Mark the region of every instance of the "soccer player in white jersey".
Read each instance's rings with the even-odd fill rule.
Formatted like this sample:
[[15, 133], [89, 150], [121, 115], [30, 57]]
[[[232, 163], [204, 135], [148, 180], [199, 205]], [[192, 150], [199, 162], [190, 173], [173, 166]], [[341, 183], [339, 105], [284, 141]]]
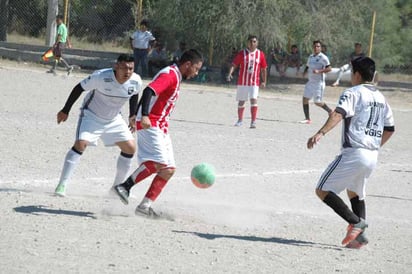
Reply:
[[135, 213], [155, 217], [157, 215], [152, 208], [152, 204], [158, 197], [169, 180], [173, 175], [175, 171], [175, 163], [171, 139], [169, 134], [168, 121], [179, 96], [181, 80], [191, 78], [197, 75], [203, 64], [203, 56], [196, 50], [192, 49], [184, 52], [178, 63], [167, 67], [161, 70], [143, 91], [142, 97], [139, 103], [136, 128], [137, 128], [138, 161], [139, 166], [125, 182], [114, 187], [115, 192], [118, 194], [123, 203], [128, 204], [128, 200], [130, 191], [133, 186], [153, 174], [155, 175], [149, 189], [141, 202], [137, 207]]
[[[65, 196], [67, 184], [74, 171], [74, 169], [80, 160], [82, 154], [88, 145], [96, 145], [99, 138], [103, 141], [106, 146], [117, 145], [121, 151], [117, 163], [117, 171], [115, 176], [114, 185], [119, 184], [125, 180], [129, 174], [133, 156], [136, 150], [136, 147], [132, 133], [135, 129], [135, 122], [137, 109], [138, 95], [142, 88], [142, 81], [139, 75], [133, 72], [134, 66], [134, 61], [132, 56], [121, 54], [113, 68], [98, 70], [75, 86], [68, 98], [62, 110], [57, 113], [57, 121], [58, 124], [67, 120], [72, 106], [84, 91], [89, 91], [85, 97], [82, 105], [77, 127], [75, 143], [66, 155], [63, 168], [59, 182], [55, 190], [55, 194], [61, 196]], [[121, 109], [128, 100], [129, 102], [129, 127], [120, 114]]]
[[331, 68], [329, 60], [327, 56], [321, 52], [321, 42], [317, 40], [313, 42], [313, 53], [309, 56], [306, 67], [303, 73], [304, 77], [308, 72], [308, 81], [305, 86], [302, 102], [305, 119], [299, 122], [306, 124], [310, 124], [311, 122], [309, 111], [309, 100], [313, 98], [315, 105], [321, 107], [330, 114], [332, 110], [323, 102], [323, 95], [325, 87], [325, 74], [331, 71]]
[[[238, 102], [238, 120], [235, 124], [235, 126], [241, 126], [243, 122], [243, 115], [245, 107], [245, 102], [250, 99], [251, 123], [249, 128], [256, 128], [256, 123], [258, 107], [257, 101], [259, 90], [259, 86], [263, 88], [266, 86], [267, 76], [267, 64], [264, 52], [257, 49], [258, 43], [257, 37], [254, 35], [249, 35], [247, 48], [240, 51], [235, 57], [230, 68], [227, 78], [228, 82], [232, 79], [232, 75], [235, 69], [239, 67], [239, 75], [237, 85], [237, 92], [236, 99]], [[260, 81], [260, 76], [262, 76], [262, 81]]]
[[[360, 57], [352, 61], [352, 87], [344, 91], [340, 97], [336, 109], [332, 112], [324, 126], [307, 141], [307, 148], [312, 149], [326, 133], [333, 129], [340, 121], [344, 120], [342, 132], [342, 150], [340, 155], [332, 162], [321, 176], [316, 188], [316, 193], [319, 198], [330, 207], [349, 224], [346, 236], [341, 243], [350, 248], [359, 248], [368, 243], [364, 231], [367, 226], [366, 220], [365, 195], [366, 182], [376, 165], [380, 147], [384, 145], [392, 135], [395, 129], [393, 115], [390, 107], [383, 96], [371, 82], [375, 72], [375, 62], [367, 57]], [[337, 194], [346, 189], [351, 203], [352, 211]]]

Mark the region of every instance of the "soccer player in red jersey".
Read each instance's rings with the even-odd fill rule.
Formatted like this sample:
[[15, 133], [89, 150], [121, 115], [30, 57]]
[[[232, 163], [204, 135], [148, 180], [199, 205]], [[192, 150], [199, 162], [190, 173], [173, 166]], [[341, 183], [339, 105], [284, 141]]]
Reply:
[[[235, 57], [233, 61], [227, 77], [228, 82], [232, 79], [232, 75], [235, 69], [239, 67], [239, 75], [237, 85], [237, 94], [236, 99], [238, 102], [238, 120], [234, 126], [241, 126], [243, 122], [243, 115], [246, 101], [250, 98], [251, 110], [251, 121], [250, 128], [256, 128], [257, 109], [258, 111], [257, 99], [259, 91], [259, 86], [263, 88], [266, 86], [267, 76], [267, 64], [264, 52], [257, 49], [258, 43], [257, 37], [254, 35], [249, 35], [247, 48], [240, 51]], [[262, 81], [260, 81], [260, 76], [262, 76]]]
[[154, 217], [158, 215], [153, 210], [151, 206], [175, 172], [175, 164], [172, 144], [168, 130], [168, 123], [170, 115], [174, 108], [179, 95], [180, 83], [182, 79], [188, 79], [197, 75], [203, 63], [203, 56], [196, 50], [192, 49], [184, 52], [178, 63], [167, 67], [161, 70], [147, 87], [143, 90], [143, 94], [139, 104], [138, 114], [136, 119], [138, 154], [138, 158], [139, 166], [125, 182], [114, 187], [114, 191], [121, 199], [123, 203], [128, 204], [128, 199], [131, 188], [152, 174], [156, 174], [152, 182], [150, 187], [142, 201], [137, 207], [135, 213]]

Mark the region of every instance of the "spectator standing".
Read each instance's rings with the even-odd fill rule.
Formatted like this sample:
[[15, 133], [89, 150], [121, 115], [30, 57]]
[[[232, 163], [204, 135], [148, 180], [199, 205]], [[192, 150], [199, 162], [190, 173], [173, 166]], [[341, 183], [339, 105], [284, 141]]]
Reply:
[[145, 20], [141, 20], [139, 29], [134, 32], [130, 37], [131, 47], [133, 49], [134, 61], [134, 72], [137, 73], [139, 64], [141, 67], [141, 73], [142, 77], [147, 77], [147, 57], [149, 52], [151, 48], [151, 42], [155, 41], [155, 37], [152, 34], [148, 29], [148, 22]]

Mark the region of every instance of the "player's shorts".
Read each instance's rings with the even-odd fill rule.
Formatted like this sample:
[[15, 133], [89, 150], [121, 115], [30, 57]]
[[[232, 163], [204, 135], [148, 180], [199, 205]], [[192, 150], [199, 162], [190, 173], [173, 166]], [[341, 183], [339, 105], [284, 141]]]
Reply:
[[314, 102], [322, 102], [323, 100], [323, 95], [325, 87], [325, 82], [323, 81], [312, 81], [314, 82], [309, 81], [305, 86], [304, 91], [304, 95], [302, 96], [308, 99], [312, 99], [313, 97]]
[[250, 99], [257, 99], [259, 91], [259, 86], [248, 86], [238, 85], [237, 88], [236, 100], [239, 101], [246, 101]]
[[53, 55], [56, 57], [61, 57], [62, 55], [63, 50], [65, 46], [64, 43], [59, 42], [53, 49]]
[[173, 148], [171, 140], [170, 135], [166, 133], [162, 130], [157, 127], [151, 127], [147, 129], [141, 129], [137, 131], [137, 140], [138, 152], [137, 157], [139, 165], [147, 161], [152, 161], [158, 163], [163, 164], [167, 167], [173, 168], [176, 166], [174, 157]]
[[119, 142], [129, 141], [134, 139], [132, 134], [129, 129], [127, 124], [119, 113], [113, 120], [109, 120], [102, 119], [98, 117], [94, 114], [88, 110], [82, 110], [79, 119], [77, 127], [76, 140], [81, 140], [88, 141], [90, 145], [96, 146], [99, 138], [101, 139], [106, 146], [112, 146]]
[[371, 150], [355, 148], [345, 148], [342, 152], [328, 167], [321, 176], [316, 188], [325, 191], [330, 191], [338, 194], [346, 189], [356, 193], [359, 197], [360, 201], [364, 199], [366, 194], [365, 191], [367, 179], [368, 179], [376, 165], [378, 156], [378, 150]]
[[351, 69], [351, 65], [350, 64], [346, 64], [340, 67], [340, 69], [341, 71], [346, 72], [346, 71]]

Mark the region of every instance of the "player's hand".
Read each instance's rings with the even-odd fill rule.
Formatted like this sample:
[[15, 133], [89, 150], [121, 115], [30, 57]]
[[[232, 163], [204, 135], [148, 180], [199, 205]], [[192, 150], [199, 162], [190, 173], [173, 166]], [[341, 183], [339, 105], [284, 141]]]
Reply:
[[148, 116], [142, 116], [140, 123], [141, 123], [142, 128], [147, 129], [151, 127], [151, 122]]
[[319, 70], [315, 69], [314, 68], [313, 73], [316, 74], [320, 73]]
[[318, 143], [323, 135], [323, 134], [319, 132], [317, 133], [308, 139], [307, 143], [307, 147], [308, 149], [312, 149], [317, 143], [318, 145]]
[[229, 76], [228, 74], [226, 78], [227, 82], [230, 82], [233, 78], [233, 76], [229, 74]]
[[261, 82], [260, 86], [261, 88], [265, 88], [266, 86], [266, 82]]
[[134, 133], [136, 130], [136, 115], [132, 115], [134, 116], [129, 117], [129, 128], [132, 133]]
[[61, 122], [65, 122], [67, 120], [68, 116], [68, 114], [64, 113], [61, 111], [60, 110], [57, 114], [57, 123], [60, 124]]

